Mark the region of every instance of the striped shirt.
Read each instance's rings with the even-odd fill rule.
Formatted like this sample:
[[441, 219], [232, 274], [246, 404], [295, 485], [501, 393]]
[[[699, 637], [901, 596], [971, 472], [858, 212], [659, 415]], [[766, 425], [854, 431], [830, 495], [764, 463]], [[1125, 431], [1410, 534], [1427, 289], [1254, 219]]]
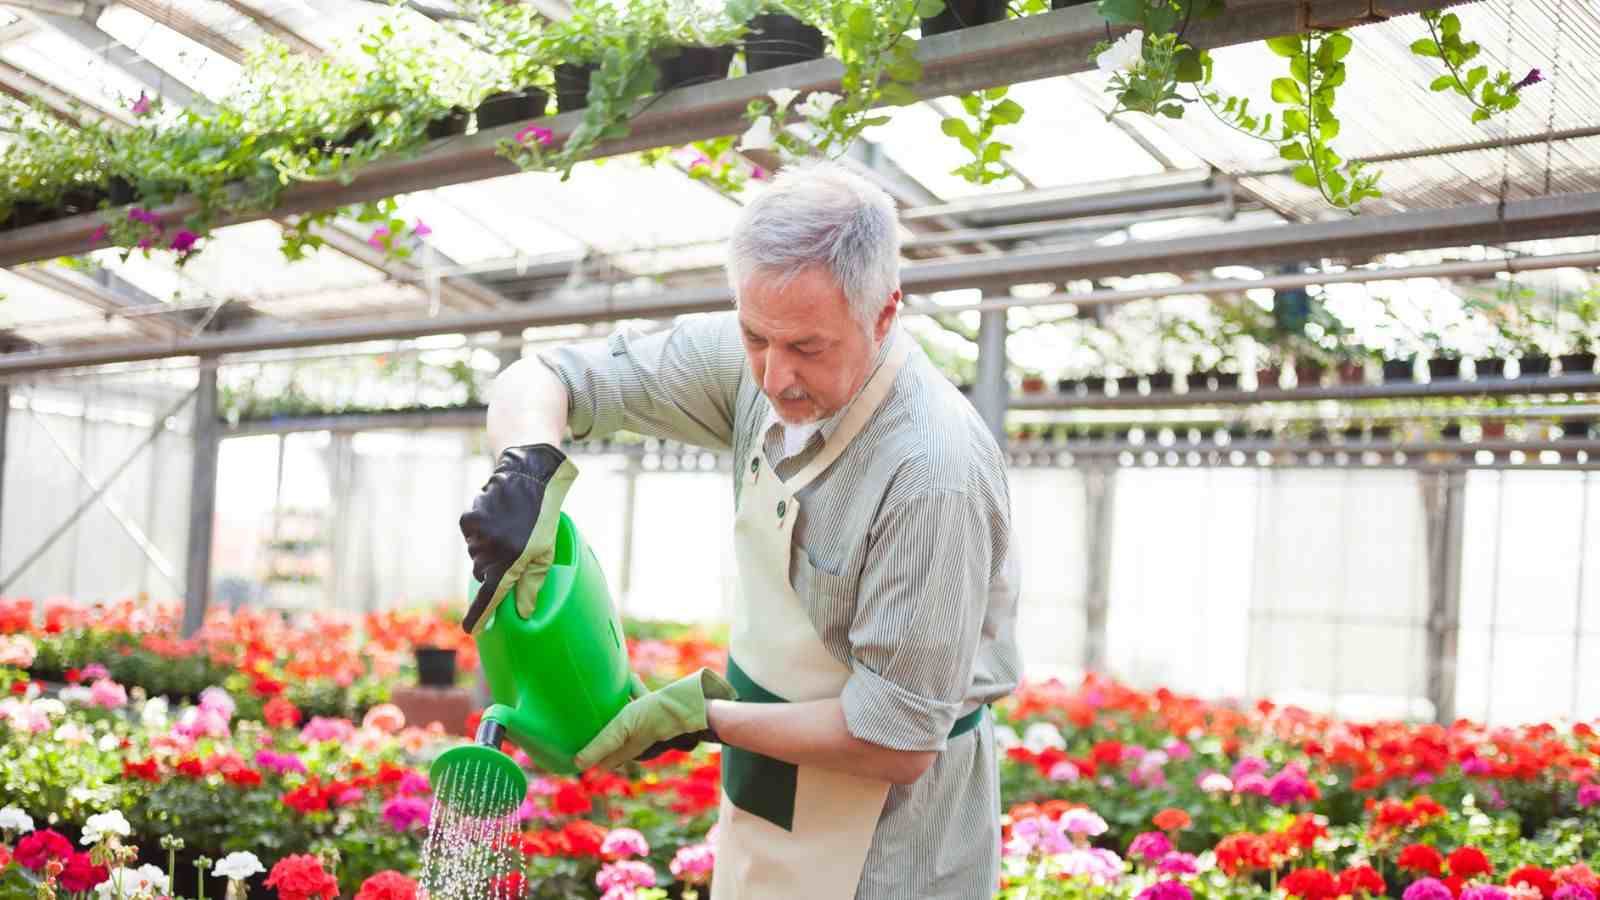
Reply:
[[[980, 417], [919, 349], [914, 348], [886, 400], [839, 458], [800, 493], [789, 577], [827, 651], [851, 670], [842, 698], [847, 727], [857, 738], [895, 749], [940, 751], [930, 769], [914, 784], [891, 786], [856, 896], [865, 900], [990, 897], [997, 887], [999, 866], [999, 784], [991, 717], [958, 738], [946, 738], [956, 718], [1015, 689], [1022, 667], [1014, 636], [1019, 582], [1010, 536], [1010, 504], [1003, 456]], [[560, 348], [540, 356], [569, 388], [569, 425], [578, 440], [626, 430], [733, 453], [735, 474], [743, 471], [759, 443], [784, 479], [803, 468], [842, 420], [843, 411], [831, 417], [792, 456], [784, 453], [784, 431], [748, 369], [735, 312], [685, 317], [671, 328], [648, 336], [619, 332], [606, 341]], [[913, 339], [897, 325], [897, 340]]]

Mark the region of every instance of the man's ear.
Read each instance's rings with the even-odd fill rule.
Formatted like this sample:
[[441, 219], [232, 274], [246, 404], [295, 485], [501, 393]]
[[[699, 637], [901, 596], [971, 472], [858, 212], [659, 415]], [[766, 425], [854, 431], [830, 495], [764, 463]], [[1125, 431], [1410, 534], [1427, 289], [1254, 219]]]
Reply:
[[874, 342], [881, 342], [886, 336], [889, 328], [892, 323], [899, 303], [902, 297], [902, 292], [896, 289], [880, 311], [874, 325]]

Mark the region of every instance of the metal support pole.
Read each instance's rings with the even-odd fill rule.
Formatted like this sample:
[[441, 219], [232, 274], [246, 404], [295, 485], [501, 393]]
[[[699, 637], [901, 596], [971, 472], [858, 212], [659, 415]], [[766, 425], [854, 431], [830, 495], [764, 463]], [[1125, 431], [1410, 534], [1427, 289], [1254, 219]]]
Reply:
[[[330, 609], [340, 607], [340, 597], [348, 597], [355, 584], [344, 578], [342, 572], [349, 550], [348, 527], [353, 482], [355, 475], [353, 443], [354, 434], [349, 432], [333, 434], [326, 454], [332, 498], [331, 537], [329, 542], [330, 570], [324, 582], [326, 607]], [[360, 607], [365, 613], [374, 611], [374, 596], [368, 591]]]
[[1084, 468], [1086, 561], [1084, 666], [1086, 671], [1104, 671], [1107, 663], [1107, 629], [1113, 525], [1114, 521], [1116, 470], [1115, 466], [1095, 465]]
[[211, 597], [211, 566], [220, 426], [218, 414], [217, 364], [215, 358], [203, 359], [199, 371], [193, 422], [193, 452], [188, 541], [188, 559], [183, 630], [184, 637], [191, 636], [200, 628]]
[[637, 483], [640, 472], [638, 459], [630, 454], [627, 458], [623, 474], [624, 480], [622, 519], [621, 554], [619, 581], [621, 604], [618, 612], [626, 612], [631, 586], [631, 574], [634, 553], [635, 521], [637, 506]]
[[978, 411], [1001, 446], [1005, 445], [1004, 422], [1009, 393], [1009, 388], [1006, 378], [1006, 355], [1007, 315], [1004, 310], [990, 310], [980, 313], [979, 352], [976, 383], [973, 388], [972, 399]]
[[1427, 551], [1429, 604], [1427, 620], [1428, 647], [1427, 660], [1427, 693], [1435, 711], [1435, 722], [1448, 724], [1456, 719], [1456, 679], [1460, 615], [1465, 471], [1434, 471], [1419, 474], [1425, 516], [1424, 521]]
[[9, 426], [10, 392], [10, 385], [0, 384], [0, 532], [3, 532], [4, 510], [4, 479]]

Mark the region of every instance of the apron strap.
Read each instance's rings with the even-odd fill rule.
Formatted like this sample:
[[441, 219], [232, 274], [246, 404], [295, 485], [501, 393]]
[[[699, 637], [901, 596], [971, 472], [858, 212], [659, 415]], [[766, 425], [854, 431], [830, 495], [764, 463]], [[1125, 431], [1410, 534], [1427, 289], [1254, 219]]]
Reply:
[[891, 345], [888, 357], [868, 382], [851, 406], [837, 429], [813, 459], [793, 477], [784, 481], [785, 489], [796, 494], [829, 467], [840, 455], [880, 406], [892, 388], [896, 377], [909, 356], [913, 341], [902, 333], [897, 325], [890, 337]]

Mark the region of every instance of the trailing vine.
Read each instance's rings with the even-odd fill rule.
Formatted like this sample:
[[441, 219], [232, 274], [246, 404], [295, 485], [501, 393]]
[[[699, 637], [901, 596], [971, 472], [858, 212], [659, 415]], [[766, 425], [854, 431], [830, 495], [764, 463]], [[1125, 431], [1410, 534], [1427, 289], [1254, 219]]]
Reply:
[[1455, 13], [1442, 14], [1436, 10], [1426, 10], [1421, 15], [1429, 30], [1430, 37], [1418, 39], [1411, 46], [1412, 52], [1419, 57], [1440, 59], [1449, 71], [1434, 80], [1430, 86], [1433, 92], [1453, 91], [1471, 102], [1474, 108], [1471, 118], [1474, 123], [1482, 123], [1497, 114], [1508, 112], [1520, 104], [1519, 92], [1523, 88], [1543, 81], [1539, 69], [1533, 69], [1522, 80], [1513, 82], [1510, 71], [1502, 70], [1490, 76], [1489, 65], [1478, 65], [1463, 73], [1463, 69], [1480, 54], [1481, 48], [1477, 42], [1464, 40], [1461, 35], [1461, 21]]
[[971, 161], [952, 172], [973, 183], [986, 184], [1011, 176], [1013, 172], [1002, 163], [1003, 155], [1012, 149], [1012, 145], [992, 139], [996, 127], [1018, 123], [1024, 114], [1023, 106], [1006, 97], [1008, 89], [1003, 86], [979, 93], [966, 95], [962, 99], [963, 110], [975, 120], [970, 124], [962, 118], [948, 118], [940, 125], [945, 134], [956, 139], [974, 157]]

